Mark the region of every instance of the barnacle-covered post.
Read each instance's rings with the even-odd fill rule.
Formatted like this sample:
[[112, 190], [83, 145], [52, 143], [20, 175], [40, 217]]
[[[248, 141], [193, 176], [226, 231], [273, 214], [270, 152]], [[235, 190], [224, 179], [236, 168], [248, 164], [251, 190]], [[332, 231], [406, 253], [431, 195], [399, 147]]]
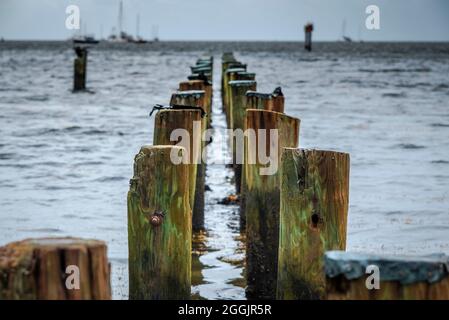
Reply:
[[349, 194], [349, 181], [350, 159], [349, 154], [331, 151], [285, 148], [282, 153], [281, 166], [280, 220], [277, 298], [282, 300], [291, 299], [320, 299], [325, 297], [324, 254], [327, 250], [344, 250], [346, 246], [346, 236]]
[[[204, 229], [205, 186], [206, 166], [202, 156], [206, 154], [206, 142], [203, 138], [204, 132], [207, 128], [207, 120], [210, 115], [208, 114], [203, 114], [195, 127], [197, 129], [191, 132], [190, 132], [194, 141], [200, 141], [198, 155], [195, 163], [197, 167], [196, 172], [195, 192], [193, 196], [194, 197], [192, 209], [192, 227], [194, 231], [196, 231]], [[189, 91], [178, 91], [172, 95], [170, 104], [180, 106], [193, 106], [202, 108], [204, 110], [206, 105], [205, 90], [191, 90]], [[175, 124], [165, 124], [169, 126], [177, 125]], [[184, 125], [186, 120], [181, 120]], [[177, 127], [171, 127], [174, 129], [183, 127]]]
[[266, 110], [274, 111], [284, 113], [284, 100], [285, 102], [284, 96], [280, 87], [278, 87], [271, 93], [264, 93], [253, 91], [247, 92], [246, 97], [247, 95], [247, 107], [250, 108]]
[[249, 134], [245, 137], [245, 176], [242, 187], [244, 211], [242, 219], [246, 219], [247, 251], [247, 297], [251, 299], [274, 299], [276, 295], [277, 267], [278, 261], [280, 192], [280, 174], [279, 169], [281, 152], [283, 147], [298, 147], [300, 120], [278, 112], [262, 110], [247, 109], [246, 126], [247, 130], [254, 130], [255, 135]]
[[130, 189], [128, 193], [128, 232], [129, 254], [129, 299], [189, 299], [191, 283], [191, 211], [189, 197], [189, 168], [190, 164], [174, 164], [171, 157], [187, 157], [186, 150], [181, 146], [144, 146], [136, 156], [134, 164], [134, 175], [130, 182]]
[[88, 53], [87, 48], [77, 47], [74, 48], [77, 57], [75, 58], [74, 63], [74, 86], [73, 90], [78, 91], [85, 90], [86, 88], [87, 63], [87, 57]]
[[[240, 130], [244, 131], [245, 127], [246, 105], [246, 92], [250, 90], [256, 90], [257, 85], [256, 81], [248, 80], [237, 80], [229, 82], [229, 97], [230, 103], [228, 107], [230, 119], [230, 128], [235, 132], [235, 130]], [[231, 140], [233, 160], [235, 175], [236, 193], [240, 194], [242, 168], [244, 151], [243, 146], [243, 140], [239, 146], [239, 141], [233, 136]], [[238, 154], [242, 156], [238, 160]]]
[[103, 241], [66, 237], [68, 238], [46, 238], [28, 239], [8, 244], [0, 248], [0, 300], [86, 300], [90, 299], [101, 300], [111, 300], [110, 267], [107, 256], [107, 246]]
[[423, 256], [398, 256], [378, 255], [337, 251], [330, 251], [325, 254], [324, 261], [327, 299], [334, 300], [449, 300], [449, 256], [442, 254], [438, 254]]

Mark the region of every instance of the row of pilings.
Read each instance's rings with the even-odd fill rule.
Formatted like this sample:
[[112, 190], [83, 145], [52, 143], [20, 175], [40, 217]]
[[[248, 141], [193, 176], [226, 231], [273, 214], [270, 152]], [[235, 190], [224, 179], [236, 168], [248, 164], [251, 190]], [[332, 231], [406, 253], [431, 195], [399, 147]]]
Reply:
[[[449, 258], [442, 253], [425, 256], [392, 256], [344, 251], [346, 247], [349, 194], [349, 154], [341, 152], [299, 148], [299, 134], [300, 120], [286, 114], [285, 98], [280, 87], [268, 94], [257, 91], [256, 74], [247, 71], [247, 65], [238, 61], [231, 52], [222, 55], [222, 104], [228, 126], [234, 132], [243, 131], [243, 149], [234, 133], [230, 138], [236, 189], [240, 205], [241, 228], [246, 234], [246, 291], [248, 299], [358, 299], [362, 300], [433, 299], [449, 299]], [[167, 106], [155, 106], [153, 145], [142, 147], [134, 159], [134, 171], [128, 195], [129, 299], [189, 299], [191, 295], [191, 270], [192, 232], [204, 230], [205, 155], [209, 141], [202, 136], [211, 127], [213, 56], [198, 59], [186, 81], [180, 82], [178, 91], [173, 93]], [[110, 268], [104, 241], [67, 237], [29, 239], [10, 243], [0, 248], [0, 300], [11, 299], [111, 299]], [[86, 85], [78, 74], [85, 74], [87, 57], [82, 51], [75, 62], [75, 84]]]

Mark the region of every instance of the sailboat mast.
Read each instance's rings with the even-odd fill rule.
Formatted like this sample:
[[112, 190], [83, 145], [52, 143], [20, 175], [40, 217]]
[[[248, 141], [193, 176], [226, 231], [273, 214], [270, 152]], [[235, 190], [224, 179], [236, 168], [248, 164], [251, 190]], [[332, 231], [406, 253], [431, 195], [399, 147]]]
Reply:
[[119, 8], [118, 25], [118, 36], [121, 37], [122, 31], [123, 12], [123, 3], [124, 2], [120, 1]]
[[140, 29], [139, 31], [140, 27], [140, 16], [141, 15], [137, 14], [136, 25], [136, 38], [139, 38], [139, 34], [140, 32], [139, 33]]

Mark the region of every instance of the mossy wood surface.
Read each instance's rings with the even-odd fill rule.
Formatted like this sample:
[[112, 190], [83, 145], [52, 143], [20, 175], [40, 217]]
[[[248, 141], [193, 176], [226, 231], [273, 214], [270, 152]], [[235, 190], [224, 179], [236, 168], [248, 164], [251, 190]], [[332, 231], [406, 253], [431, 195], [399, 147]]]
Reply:
[[173, 164], [170, 159], [170, 154], [173, 150], [181, 155], [186, 152], [185, 148], [174, 146], [147, 146], [142, 148], [135, 158], [134, 167], [134, 175], [130, 182], [130, 189], [128, 193], [128, 232], [129, 254], [129, 299], [190, 299], [191, 273], [191, 210], [189, 202], [189, 164]]
[[349, 193], [349, 177], [350, 161], [349, 154], [330, 151], [285, 148], [282, 155], [279, 251], [279, 261], [277, 299], [319, 299], [325, 297], [324, 253], [329, 250], [344, 250], [346, 245], [346, 236]]
[[[245, 141], [245, 166], [242, 192], [244, 207], [242, 212], [246, 218], [247, 250], [247, 297], [251, 299], [274, 299], [276, 295], [277, 267], [279, 236], [280, 175], [279, 168], [274, 175], [260, 175], [260, 168], [267, 166], [260, 163], [252, 164], [247, 163], [249, 158], [257, 159], [259, 137], [256, 135], [256, 140], [252, 141], [246, 136]], [[278, 147], [279, 165], [282, 147], [298, 147], [300, 120], [281, 113], [271, 111], [247, 109], [246, 125], [247, 129], [267, 129], [266, 154], [270, 154], [270, 148]], [[270, 141], [269, 129], [278, 129], [278, 141]], [[256, 146], [251, 149], [247, 146]]]
[[[256, 90], [257, 84], [255, 81], [237, 81], [235, 82], [231, 81], [230, 84], [229, 99], [230, 97], [230, 104], [228, 108], [230, 121], [230, 128], [233, 130], [239, 129], [244, 130], [245, 128], [245, 121], [247, 105], [246, 104], [246, 97], [245, 95], [248, 90]], [[237, 194], [240, 194], [241, 190], [241, 186], [242, 164], [238, 164], [236, 156], [237, 150], [238, 145], [236, 139], [233, 139], [232, 143], [232, 154], [233, 164], [235, 175], [235, 181]], [[233, 83], [239, 84], [234, 86]], [[242, 154], [243, 154], [244, 150], [241, 150]]]
[[[107, 257], [107, 247], [103, 241], [74, 238], [40, 238], [38, 239], [28, 239], [18, 242], [11, 243], [0, 248], [0, 300], [75, 300], [86, 299], [106, 300], [111, 299], [110, 268]], [[73, 270], [67, 269], [68, 266], [77, 266], [79, 271], [79, 289], [67, 287], [66, 280], [71, 285], [77, 284], [67, 277], [72, 276], [77, 277]]]
[[[185, 129], [189, 133], [190, 139], [187, 146], [185, 145], [190, 164], [193, 164], [197, 162], [200, 156], [199, 146], [201, 145], [201, 137], [193, 134], [194, 126], [194, 121], [201, 121], [201, 112], [198, 110], [162, 110], [158, 111], [155, 118], [153, 145], [174, 145], [178, 144], [178, 141], [170, 141], [170, 136], [173, 131], [177, 129]], [[190, 203], [192, 209], [194, 204], [196, 185], [197, 165], [193, 165], [189, 167], [189, 185]], [[195, 144], [198, 148], [194, 148]]]
[[[203, 138], [204, 132], [208, 126], [209, 113], [205, 117], [201, 118], [201, 130], [194, 138], [192, 132], [192, 139], [199, 139], [201, 147], [199, 154], [198, 163], [196, 166], [196, 173], [195, 192], [193, 195], [194, 200], [192, 204], [192, 227], [195, 231], [204, 229], [204, 216], [205, 200], [204, 195], [205, 189], [206, 165], [202, 160], [202, 154], [206, 152], [206, 142]], [[171, 103], [173, 104], [188, 106], [195, 106], [202, 107], [207, 113], [205, 91], [190, 90], [188, 91], [179, 91], [172, 95]]]

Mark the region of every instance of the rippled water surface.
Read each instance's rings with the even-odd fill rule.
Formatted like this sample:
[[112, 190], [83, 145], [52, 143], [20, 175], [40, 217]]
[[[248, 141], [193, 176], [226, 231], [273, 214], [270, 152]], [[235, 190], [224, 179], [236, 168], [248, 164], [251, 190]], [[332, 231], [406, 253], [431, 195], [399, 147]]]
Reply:
[[[66, 235], [98, 238], [107, 241], [113, 269], [113, 298], [127, 298], [127, 244], [126, 197], [134, 156], [142, 145], [152, 143], [153, 120], [147, 116], [153, 103], [167, 104], [171, 93], [189, 73], [189, 65], [206, 52], [215, 56], [214, 126], [224, 128], [219, 95], [221, 52], [233, 49], [238, 59], [248, 64], [248, 70], [256, 73], [259, 91], [271, 91], [277, 86], [282, 86], [286, 99], [286, 113], [301, 118], [300, 143], [302, 147], [341, 150], [351, 153], [351, 180], [348, 243], [348, 250], [409, 254], [439, 252], [449, 253], [449, 44], [364, 44], [318, 43], [312, 53], [306, 53], [295, 43], [163, 43], [140, 46], [102, 44], [90, 51], [88, 69], [88, 83], [91, 93], [71, 93], [74, 54], [69, 43], [0, 43], [0, 244], [29, 237], [60, 236]], [[237, 207], [217, 204], [221, 198], [234, 192], [231, 182], [232, 172], [221, 164], [208, 167], [207, 183], [211, 189], [206, 195], [206, 233], [200, 255], [195, 254], [193, 295], [197, 298], [220, 299], [244, 298], [242, 271], [243, 243], [238, 227]]]

